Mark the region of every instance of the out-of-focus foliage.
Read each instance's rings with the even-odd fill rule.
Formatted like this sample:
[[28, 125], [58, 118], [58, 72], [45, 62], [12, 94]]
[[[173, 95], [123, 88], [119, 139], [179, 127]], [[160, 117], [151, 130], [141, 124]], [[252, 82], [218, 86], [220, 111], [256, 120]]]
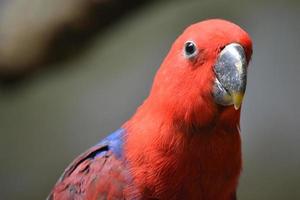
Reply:
[[[68, 50], [78, 52], [61, 58], [59, 62], [51, 62], [35, 65], [44, 69], [37, 72], [25, 79], [0, 85], [0, 191], [1, 199], [44, 199], [64, 169], [74, 157], [117, 128], [128, 119], [147, 95], [151, 85], [154, 74], [175, 38], [190, 24], [208, 18], [224, 18], [239, 24], [250, 33], [254, 42], [254, 54], [249, 69], [248, 86], [242, 112], [241, 124], [243, 144], [244, 168], [238, 193], [239, 199], [245, 200], [262, 199], [280, 200], [285, 199], [300, 199], [300, 173], [300, 128], [299, 86], [300, 24], [300, 3], [296, 1], [240, 1], [236, 0], [220, 1], [180, 0], [176, 1], [158, 1], [149, 3], [123, 16], [104, 29], [89, 29], [92, 33], [88, 43], [80, 43], [87, 28], [78, 28], [80, 34], [69, 42], [58, 45], [57, 51], [63, 51], [64, 47], [74, 43]], [[35, 11], [37, 14], [18, 11], [20, 16], [13, 19], [21, 26], [0, 29], [0, 48], [2, 47], [1, 40], [5, 31], [19, 30], [7, 38], [20, 34], [32, 39], [19, 40], [21, 57], [13, 56], [8, 59], [1, 58], [0, 63], [5, 61], [7, 66], [21, 61], [26, 53], [37, 52], [33, 55], [45, 54], [42, 52], [30, 50], [35, 45], [39, 48], [48, 36], [45, 31], [45, 37], [38, 34], [33, 37], [24, 24], [27, 15], [41, 24], [38, 29], [44, 31], [42, 22], [53, 8], [50, 1], [27, 0], [26, 6], [33, 2], [38, 2], [50, 10], [47, 12]], [[80, 17], [70, 21], [77, 27], [88, 26], [86, 21], [81, 22]], [[69, 16], [68, 14], [58, 10], [55, 15]], [[6, 16], [14, 15], [5, 9]], [[0, 15], [4, 16], [2, 6], [0, 6]], [[79, 11], [75, 16], [82, 16]], [[53, 15], [49, 19], [57, 19]], [[11, 0], [6, 0], [5, 5]], [[55, 27], [50, 25], [45, 28]]]

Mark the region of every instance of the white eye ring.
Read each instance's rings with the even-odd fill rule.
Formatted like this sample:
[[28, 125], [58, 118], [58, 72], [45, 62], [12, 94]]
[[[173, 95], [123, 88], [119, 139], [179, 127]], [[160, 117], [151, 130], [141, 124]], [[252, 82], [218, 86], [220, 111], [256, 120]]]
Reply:
[[191, 59], [195, 57], [198, 53], [198, 50], [196, 44], [192, 41], [187, 41], [184, 46], [184, 54], [186, 58]]

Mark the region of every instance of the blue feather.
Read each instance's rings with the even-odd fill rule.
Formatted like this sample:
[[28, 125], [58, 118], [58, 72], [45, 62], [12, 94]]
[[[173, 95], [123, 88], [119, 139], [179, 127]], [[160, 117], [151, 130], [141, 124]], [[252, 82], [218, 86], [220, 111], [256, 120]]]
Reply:
[[[106, 145], [108, 146], [108, 150], [111, 150], [115, 155], [118, 159], [123, 157], [123, 146], [125, 131], [125, 129], [121, 128], [120, 128], [109, 135], [98, 143], [97, 145]], [[105, 151], [101, 151], [103, 152], [99, 152], [96, 156], [102, 156], [107, 152]]]

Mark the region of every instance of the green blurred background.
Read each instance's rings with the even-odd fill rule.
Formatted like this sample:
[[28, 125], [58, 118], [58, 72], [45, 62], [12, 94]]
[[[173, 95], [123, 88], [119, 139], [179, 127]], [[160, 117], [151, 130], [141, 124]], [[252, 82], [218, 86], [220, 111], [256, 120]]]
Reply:
[[254, 52], [249, 71], [247, 92], [242, 112], [241, 123], [243, 146], [244, 167], [237, 196], [242, 200], [265, 199], [279, 200], [286, 199], [300, 199], [300, 89], [300, 68], [299, 64], [300, 48], [300, 1], [240, 1], [236, 0], [220, 1], [215, 0], [157, 1], [110, 1], [92, 0], [88, 1], [76, 0], [0, 0], [0, 181], [0, 199], [45, 199], [47, 195], [65, 167], [79, 154], [122, 125], [135, 111], [137, 107], [147, 95], [155, 73], [175, 38], [189, 25], [195, 22], [209, 18], [222, 18], [230, 20], [238, 24], [248, 31], [254, 41]]

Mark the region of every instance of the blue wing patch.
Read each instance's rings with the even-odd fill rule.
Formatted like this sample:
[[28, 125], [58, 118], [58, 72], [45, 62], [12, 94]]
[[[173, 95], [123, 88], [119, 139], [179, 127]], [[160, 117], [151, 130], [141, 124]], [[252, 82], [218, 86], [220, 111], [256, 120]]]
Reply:
[[[123, 157], [123, 146], [125, 131], [125, 129], [121, 128], [112, 133], [97, 144], [98, 145], [106, 145], [108, 146], [108, 150], [111, 150], [119, 160], [121, 158]], [[95, 156], [102, 156], [106, 153], [105, 151], [101, 151]]]

